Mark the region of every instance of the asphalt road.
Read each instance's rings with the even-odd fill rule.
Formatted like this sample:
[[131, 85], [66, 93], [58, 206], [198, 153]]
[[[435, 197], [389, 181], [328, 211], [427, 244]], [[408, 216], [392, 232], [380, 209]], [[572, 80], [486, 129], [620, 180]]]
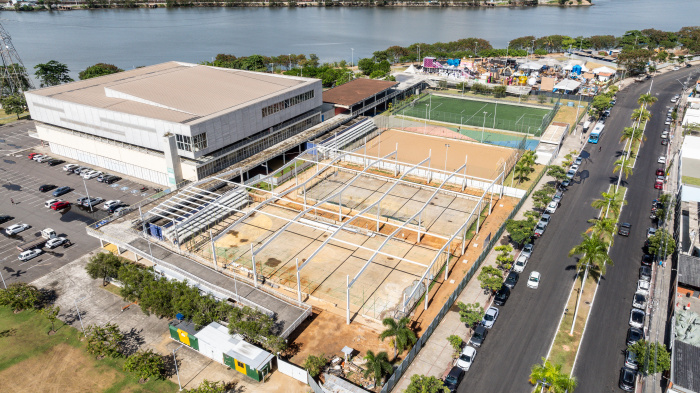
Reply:
[[[533, 255], [506, 305], [501, 308], [500, 316], [478, 353], [476, 360], [460, 385], [458, 392], [532, 392], [532, 386], [528, 382], [531, 367], [547, 355], [576, 273], [575, 259], [568, 257], [568, 251], [580, 242], [580, 236], [589, 226], [588, 220], [596, 217], [598, 212], [590, 203], [617, 180], [612, 171], [615, 162], [621, 153], [622, 147], [619, 137], [623, 128], [631, 125], [630, 116], [637, 105], [636, 100], [648, 87], [648, 82], [633, 86], [617, 94], [617, 103], [607, 121], [601, 142], [596, 145], [586, 144], [581, 156], [585, 158], [574, 183], [569, 188], [544, 235], [535, 242]], [[629, 181], [641, 195], [627, 195], [633, 201], [623, 211], [623, 219], [633, 223], [632, 233], [629, 239], [622, 239], [618, 248], [624, 256], [613, 255], [619, 262], [609, 270], [604, 280], [606, 287], [616, 288], [623, 283], [631, 287], [622, 289], [628, 299], [612, 300], [602, 287], [595, 306], [615, 301], [622, 309], [615, 314], [620, 326], [615, 325], [616, 337], [602, 346], [608, 345], [605, 352], [611, 352], [604, 362], [599, 360], [595, 349], [580, 359], [577, 368], [586, 372], [580, 376], [579, 391], [600, 392], [603, 379], [598, 376], [605, 375], [605, 386], [616, 386], [616, 374], [619, 370], [619, 350], [623, 347], [627, 320], [639, 264], [637, 255], [625, 265], [624, 244], [633, 244], [641, 259], [641, 240], [636, 244], [634, 239], [641, 239], [648, 223], [648, 211], [653, 197], [658, 194], [653, 188], [653, 176], [657, 157], [652, 157], [651, 149], [661, 150], [657, 140], [661, 131], [652, 121], [650, 141], [645, 143], [635, 171], [637, 175]], [[684, 69], [656, 79], [655, 88], [666, 86], [674, 94], [679, 92], [680, 86], [674, 78], [685, 77], [689, 70]], [[598, 339], [600, 335], [593, 332], [594, 326], [601, 326], [603, 330], [608, 329], [607, 310], [600, 311], [595, 307], [593, 318], [603, 322], [599, 324], [590, 323], [585, 342]], [[542, 276], [539, 288], [535, 291], [526, 287], [525, 282], [532, 270], [538, 270]], [[654, 113], [667, 110], [661, 96]], [[642, 214], [638, 221], [630, 218], [640, 205]], [[580, 366], [592, 364], [597, 372]], [[647, 179], [635, 185], [634, 179], [643, 177]], [[599, 370], [609, 367], [604, 374]]]
[[[7, 285], [17, 281], [30, 282], [51, 272], [82, 255], [99, 247], [99, 241], [86, 235], [85, 226], [108, 215], [99, 204], [95, 212], [74, 205], [62, 213], [44, 207], [45, 200], [54, 199], [50, 192], [42, 193], [38, 189], [41, 184], [49, 184], [71, 187], [75, 190], [58, 198], [74, 203], [78, 197], [86, 196], [85, 186], [82, 178], [76, 175], [67, 175], [60, 165], [53, 167], [28, 159], [27, 154], [41, 142], [28, 136], [27, 130], [35, 128], [32, 121], [25, 121], [0, 127], [0, 215], [14, 216], [13, 220], [0, 224], [0, 272]], [[117, 182], [118, 186], [102, 184], [93, 179], [84, 181], [91, 196], [98, 196], [107, 199], [119, 199], [130, 205], [144, 198], [144, 193], [134, 191], [143, 186], [128, 179]], [[17, 259], [19, 252], [15, 246], [40, 238], [40, 231], [48, 227], [53, 228], [59, 236], [67, 237], [74, 244], [68, 248], [59, 247], [52, 250], [44, 248], [44, 253], [28, 261], [23, 262]], [[7, 236], [4, 229], [16, 223], [25, 223], [31, 225], [29, 229], [13, 236]]]
[[[652, 200], [658, 197], [662, 192], [653, 188], [656, 168], [663, 167], [657, 163], [658, 156], [666, 154], [666, 146], [660, 144], [660, 136], [663, 129], [667, 110], [672, 105], [671, 98], [682, 91], [681, 85], [676, 79], [683, 81], [691, 73], [697, 76], [698, 71], [697, 67], [670, 72], [656, 77], [652, 87], [652, 94], [659, 99], [650, 109], [652, 117], [645, 131], [648, 140], [643, 144], [632, 175], [626, 180], [628, 205], [622, 209], [620, 221], [632, 223], [632, 229], [628, 238], [617, 236], [610, 252], [611, 257], [615, 263], [614, 267], [608, 269], [605, 279], [601, 281], [581, 347], [574, 374], [579, 381], [578, 393], [595, 393], [619, 391], [618, 384], [619, 372], [624, 363], [625, 342], [633, 296], [635, 292], [641, 258], [643, 254], [642, 248], [647, 228], [654, 224], [649, 216]], [[651, 82], [631, 85], [626, 94], [631, 100], [647, 92]]]

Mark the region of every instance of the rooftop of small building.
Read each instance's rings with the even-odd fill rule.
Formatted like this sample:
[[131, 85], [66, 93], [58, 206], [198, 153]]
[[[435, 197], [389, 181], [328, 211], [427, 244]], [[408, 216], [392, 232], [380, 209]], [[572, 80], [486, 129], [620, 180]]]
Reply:
[[323, 92], [323, 102], [331, 103], [344, 106], [351, 106], [355, 104], [371, 97], [398, 84], [398, 82], [377, 80], [360, 78], [341, 85]]
[[185, 124], [189, 124], [230, 112], [250, 104], [282, 94], [304, 85], [311, 85], [319, 80], [313, 79], [215, 67], [172, 61], [103, 76], [30, 91], [27, 96], [36, 95], [107, 110]]

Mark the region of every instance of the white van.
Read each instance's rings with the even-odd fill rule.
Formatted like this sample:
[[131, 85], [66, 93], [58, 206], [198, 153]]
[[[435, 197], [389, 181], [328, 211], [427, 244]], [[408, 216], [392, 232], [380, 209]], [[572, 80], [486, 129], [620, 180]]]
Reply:
[[76, 164], [67, 164], [63, 166], [63, 170], [69, 172], [73, 170], [79, 166]]
[[50, 228], [46, 228], [41, 231], [41, 236], [45, 239], [51, 239], [57, 237], [57, 236], [56, 232], [52, 229]]

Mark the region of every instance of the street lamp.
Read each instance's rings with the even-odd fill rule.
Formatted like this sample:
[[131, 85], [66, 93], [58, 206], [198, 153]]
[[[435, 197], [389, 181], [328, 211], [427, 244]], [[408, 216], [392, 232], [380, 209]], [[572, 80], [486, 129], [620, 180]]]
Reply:
[[78, 303], [86, 299], [88, 297], [86, 296], [83, 297], [74, 301], [74, 302], [79, 318], [81, 326], [81, 329], [83, 333], [83, 335], [85, 334], [84, 329], [83, 323], [82, 319], [81, 314], [78, 307]]
[[450, 146], [449, 144], [445, 144], [446, 149], [445, 166], [445, 171], [447, 171], [447, 166], [448, 154], [448, 150]]
[[90, 199], [88, 190], [86, 184], [85, 179], [83, 176], [83, 181], [86, 192], [89, 207], [92, 212], [92, 204], [91, 199]]
[[427, 121], [429, 113], [428, 112], [429, 104], [426, 104], [426, 115], [424, 119], [425, 123], [424, 124], [424, 134], [426, 134], [427, 130]]
[[184, 346], [186, 344], [181, 344], [179, 347], [174, 349], [173, 352], [173, 358], [176, 370], [177, 380], [178, 378], [179, 391], [182, 391], [182, 386], [180, 381], [179, 372], [177, 365], [176, 355], [175, 354], [177, 351], [178, 350]]
[[545, 387], [553, 385], [551, 383], [547, 383], [547, 379], [545, 378], [541, 379], [543, 380], [538, 380], [536, 381], [542, 385], [541, 392], [539, 393], [542, 393], [543, 392]]
[[483, 143], [484, 136], [485, 124], [485, 122], [487, 113], [485, 110], [484, 114], [484, 118], [482, 126], [482, 134], [481, 143]]

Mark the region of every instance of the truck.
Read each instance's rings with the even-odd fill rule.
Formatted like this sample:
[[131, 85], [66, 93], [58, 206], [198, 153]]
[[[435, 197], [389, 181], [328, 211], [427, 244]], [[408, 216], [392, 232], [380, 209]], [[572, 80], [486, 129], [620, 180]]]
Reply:
[[600, 141], [599, 140], [602, 135], [604, 127], [604, 124], [600, 123], [597, 123], [591, 132], [588, 141], [590, 143], [596, 144]]
[[46, 228], [42, 230], [41, 233], [42, 238], [47, 240], [53, 238], [57, 237], [57, 235], [55, 231], [53, 229], [49, 228]]
[[583, 132], [585, 133], [589, 130], [591, 123], [591, 121], [585, 121], [583, 125]]

